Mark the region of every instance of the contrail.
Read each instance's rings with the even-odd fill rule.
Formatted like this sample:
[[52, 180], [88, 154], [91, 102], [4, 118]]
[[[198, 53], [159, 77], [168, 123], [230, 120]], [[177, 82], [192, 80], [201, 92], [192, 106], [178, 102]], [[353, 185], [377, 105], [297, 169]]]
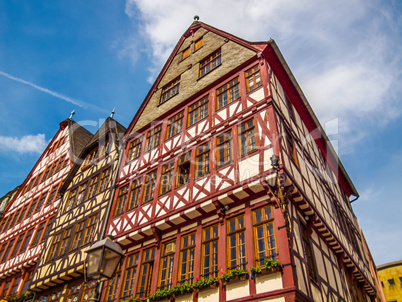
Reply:
[[8, 78], [16, 81], [30, 86], [36, 89], [61, 99], [78, 106], [80, 107], [84, 107], [84, 105], [80, 102], [58, 93], [45, 88], [39, 86], [32, 83], [19, 78], [13, 76], [4, 72], [0, 71], [0, 74]]

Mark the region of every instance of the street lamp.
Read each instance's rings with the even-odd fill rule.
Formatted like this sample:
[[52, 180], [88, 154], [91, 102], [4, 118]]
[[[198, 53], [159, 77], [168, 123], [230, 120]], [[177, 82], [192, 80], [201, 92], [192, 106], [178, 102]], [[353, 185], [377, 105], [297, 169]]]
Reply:
[[[105, 278], [107, 279], [111, 279], [114, 273], [124, 254], [119, 244], [113, 242], [113, 235], [107, 235], [106, 238], [94, 243], [89, 249], [85, 251], [88, 255], [87, 256], [87, 263], [88, 263], [86, 275], [89, 279], [90, 278], [97, 280]], [[89, 301], [99, 301], [98, 285]]]

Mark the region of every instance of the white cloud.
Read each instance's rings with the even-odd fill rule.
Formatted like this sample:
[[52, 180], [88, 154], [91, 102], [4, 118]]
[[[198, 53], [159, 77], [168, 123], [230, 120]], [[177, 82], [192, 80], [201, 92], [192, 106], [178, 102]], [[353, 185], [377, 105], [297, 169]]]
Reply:
[[[251, 41], [266, 40], [274, 38], [277, 42], [317, 115], [323, 123], [333, 118], [340, 118], [340, 130], [346, 133], [356, 129], [356, 119], [369, 124], [386, 124], [388, 120], [400, 115], [401, 109], [395, 98], [402, 90], [397, 83], [401, 78], [402, 54], [401, 45], [397, 37], [402, 33], [392, 7], [380, 4], [373, 0], [366, 1], [360, 0], [314, 1], [280, 0], [264, 1], [194, 0], [196, 1], [172, 0], [126, 0], [126, 14], [132, 18], [140, 19], [142, 24], [139, 30], [145, 45], [150, 45], [151, 61], [149, 83], [154, 80], [180, 37], [190, 24], [194, 15], [199, 15], [201, 21]], [[365, 136], [365, 126], [353, 138]], [[395, 91], [393, 96], [390, 92], [391, 86]]]
[[39, 134], [35, 135], [30, 135], [24, 136], [20, 138], [16, 137], [10, 137], [0, 136], [0, 151], [7, 151], [7, 152], [11, 151], [16, 152], [21, 154], [28, 153], [37, 153], [41, 154], [44, 150], [48, 144], [45, 138], [45, 134]]

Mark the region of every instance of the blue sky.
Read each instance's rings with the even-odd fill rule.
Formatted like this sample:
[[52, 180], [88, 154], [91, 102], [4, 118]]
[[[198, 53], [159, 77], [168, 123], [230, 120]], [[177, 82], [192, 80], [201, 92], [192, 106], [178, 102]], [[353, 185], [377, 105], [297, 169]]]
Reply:
[[198, 13], [201, 21], [251, 41], [275, 39], [290, 67], [322, 124], [327, 129], [344, 165], [361, 196], [353, 205], [354, 210], [378, 265], [402, 259], [402, 204], [399, 194], [402, 166], [402, 105], [400, 101], [402, 60], [402, 1], [348, 0], [325, 1], [311, 0], [307, 1], [287, 0], [255, 1], [203, 0], [188, 1], [180, 0], [125, 0], [72, 1], [0, 1], [0, 194], [5, 194], [23, 181], [58, 128], [58, 124], [76, 110], [74, 119], [93, 133], [115, 107], [115, 118], [125, 126], [129, 124], [165, 61], [180, 37]]

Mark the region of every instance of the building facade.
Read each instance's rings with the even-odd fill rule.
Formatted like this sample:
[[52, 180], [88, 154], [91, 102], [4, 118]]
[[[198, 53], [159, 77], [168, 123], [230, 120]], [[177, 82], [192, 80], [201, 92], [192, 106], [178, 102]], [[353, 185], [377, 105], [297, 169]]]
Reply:
[[[115, 301], [132, 297], [181, 301], [375, 301], [377, 289], [362, 247], [362, 236], [349, 201], [358, 194], [274, 41], [250, 43], [196, 20], [182, 36], [128, 129], [125, 138], [126, 147], [116, 183], [116, 192], [111, 211], [107, 233], [112, 234], [124, 250], [126, 255], [120, 267], [104, 289], [101, 301]], [[279, 156], [279, 163], [272, 165], [273, 155]]]
[[39, 261], [30, 286], [31, 291], [36, 292], [36, 300], [41, 302], [60, 301], [87, 301], [96, 284], [95, 282], [84, 278], [85, 271], [84, 267], [86, 255], [84, 251], [95, 242], [102, 239], [105, 232], [110, 202], [113, 197], [114, 180], [117, 172], [119, 160], [119, 145], [126, 129], [113, 119], [108, 118], [84, 148], [60, 189], [61, 199], [57, 215], [53, 221], [44, 244], [43, 252]]
[[402, 301], [402, 261], [396, 261], [394, 262], [388, 263], [377, 267], [378, 273], [387, 301], [391, 302], [395, 302]]
[[8, 203], [2, 216], [0, 231], [0, 297], [7, 297], [17, 296], [27, 292], [34, 270], [42, 252], [47, 232], [52, 219], [56, 213], [59, 202], [58, 191], [71, 168], [73, 162], [91, 136], [89, 132], [68, 118], [60, 124], [60, 128], [12, 199]]

